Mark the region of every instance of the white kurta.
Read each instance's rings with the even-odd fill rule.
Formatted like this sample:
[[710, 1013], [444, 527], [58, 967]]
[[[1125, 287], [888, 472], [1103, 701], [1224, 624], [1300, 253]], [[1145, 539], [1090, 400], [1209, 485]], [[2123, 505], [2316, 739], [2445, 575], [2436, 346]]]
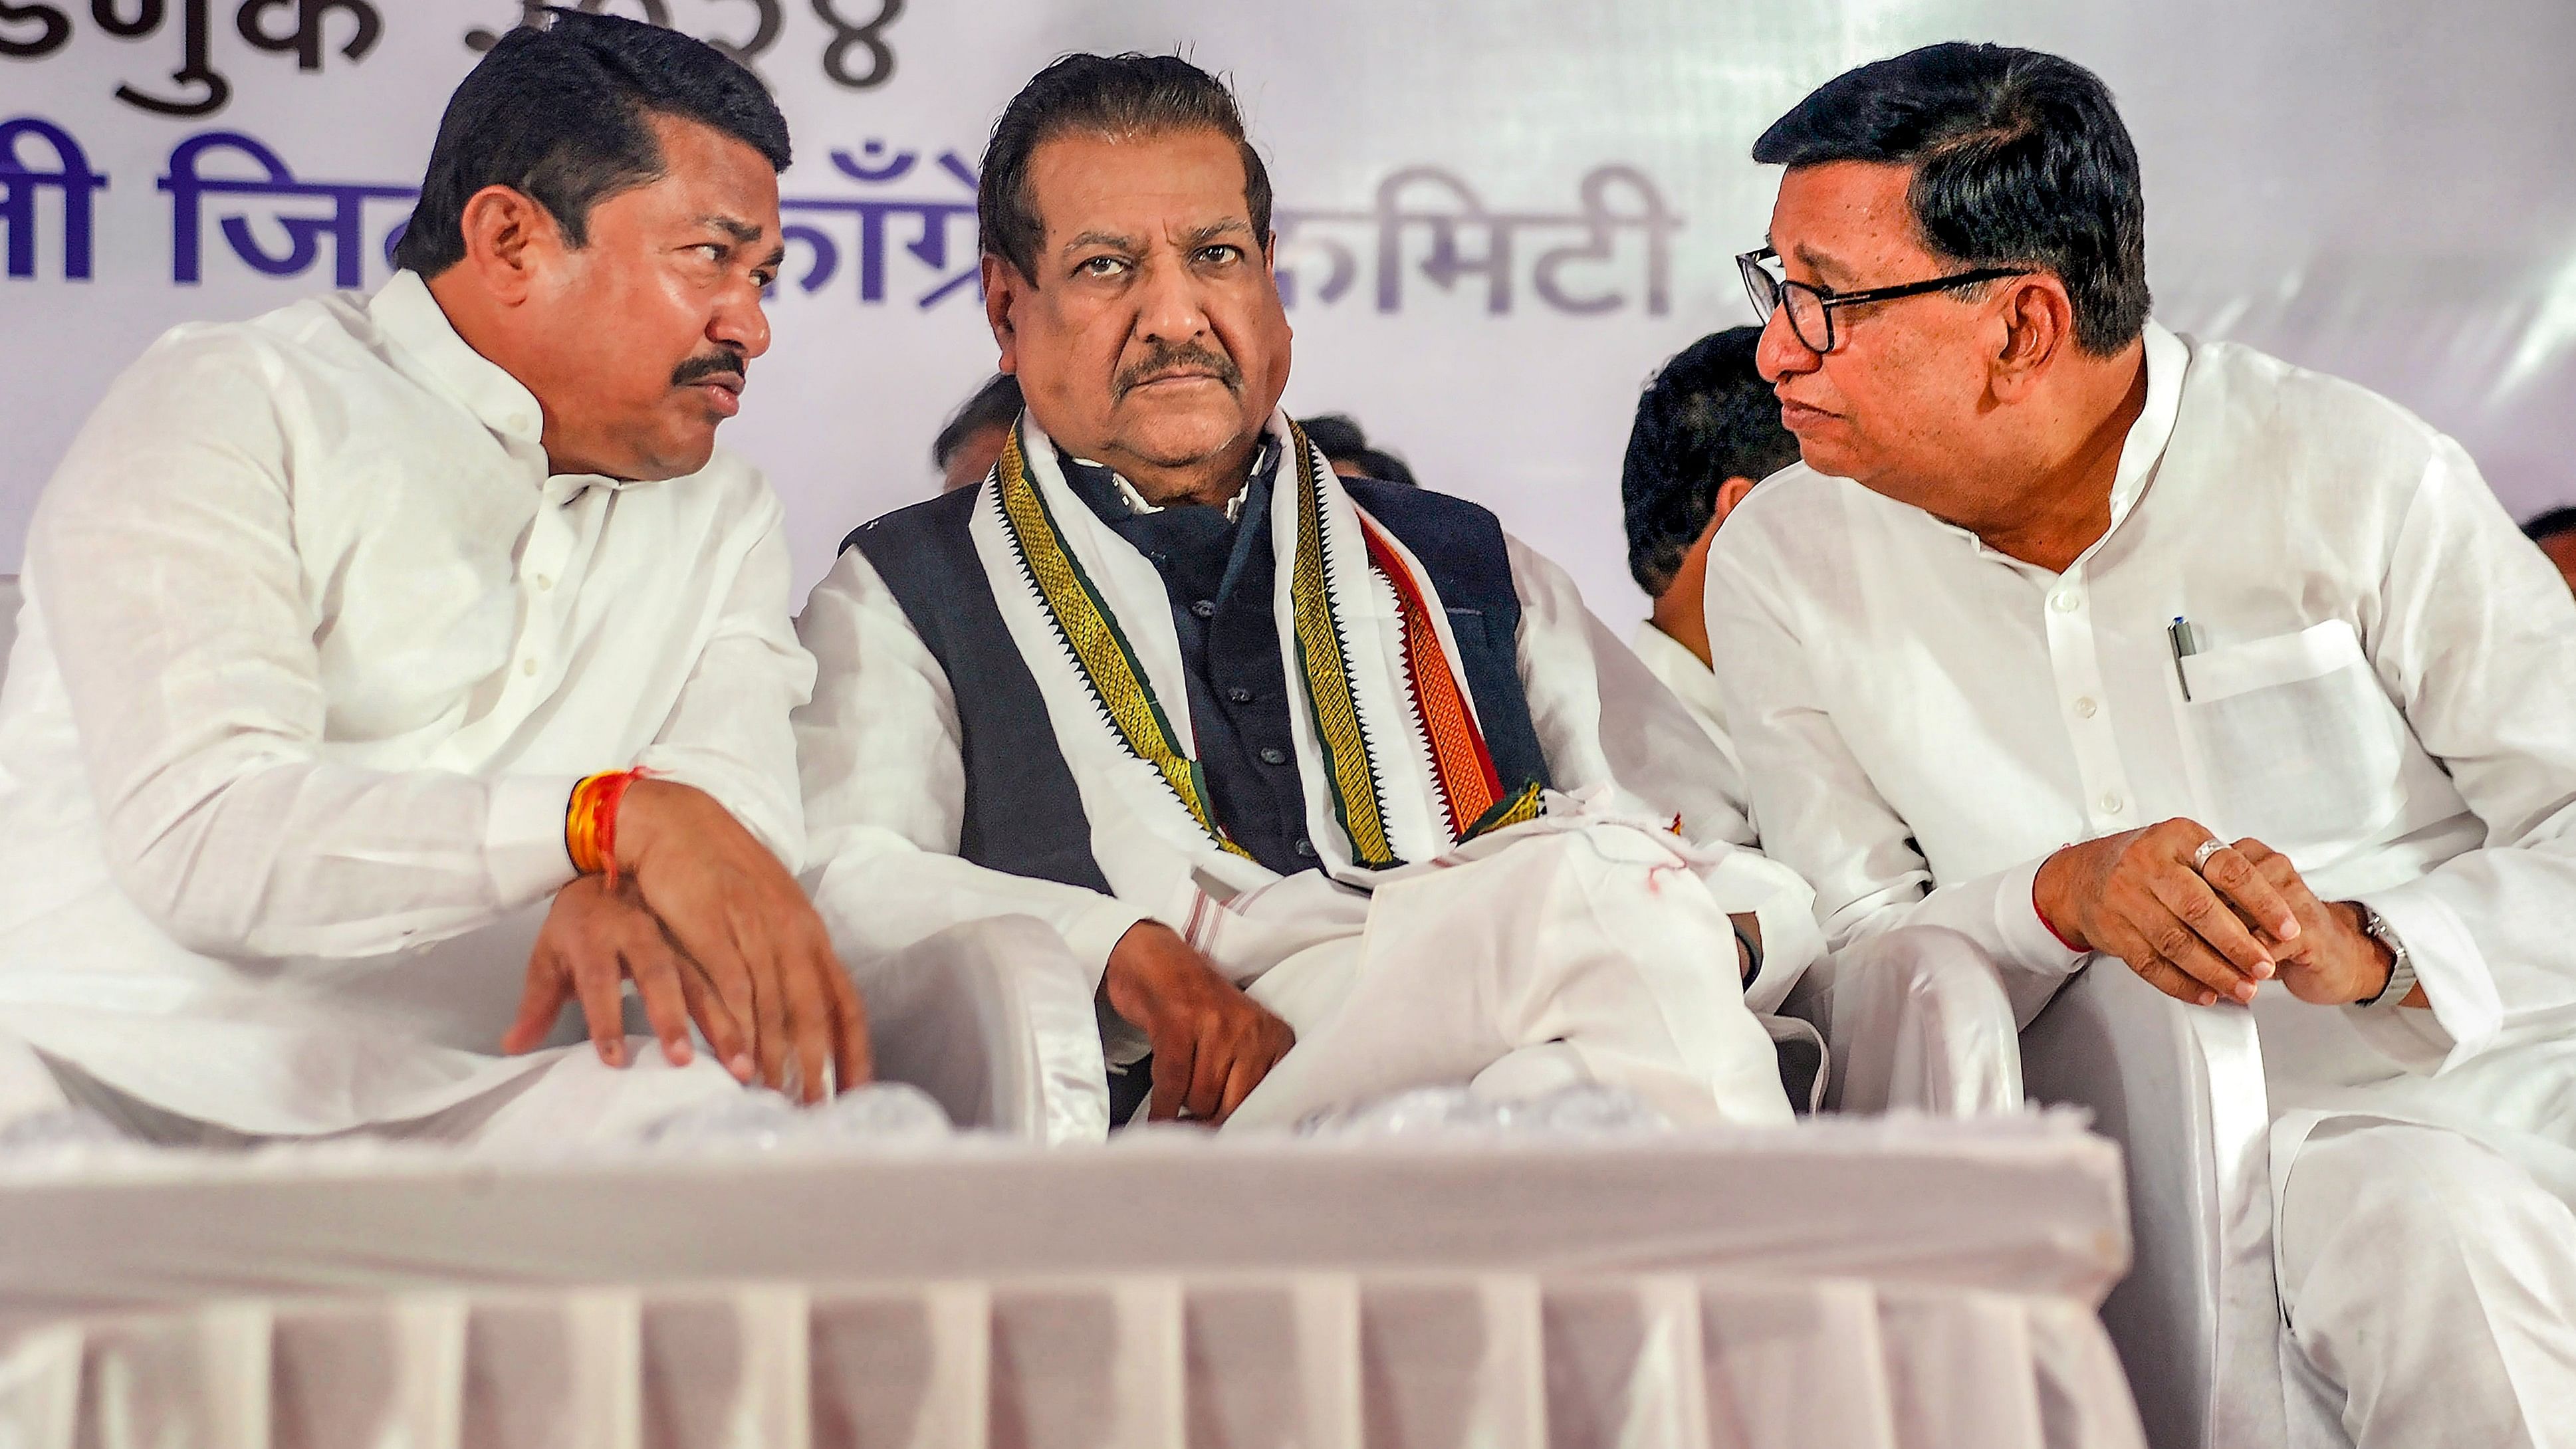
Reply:
[[1629, 644], [1639, 661], [1680, 701], [1741, 775], [1726, 724], [1723, 697], [1711, 666], [1702, 662], [1689, 648], [1646, 620], [1631, 633]]
[[[2076, 963], [2035, 914], [2031, 887], [2040, 862], [2063, 845], [2181, 816], [2285, 850], [2321, 897], [2367, 901], [2405, 940], [2433, 1009], [2378, 1012], [2306, 1006], [2268, 982], [2256, 1001], [2281, 1176], [2324, 1114], [2349, 1113], [2448, 1124], [2506, 1152], [2558, 1196], [2576, 1199], [2576, 782], [2576, 602], [2502, 511], [2459, 446], [2381, 398], [2233, 345], [2194, 343], [2149, 326], [2147, 403], [2119, 458], [2110, 531], [2061, 575], [2011, 559], [1924, 512], [1800, 465], [1759, 488], [1713, 543], [1707, 618], [1767, 849], [1812, 879], [1829, 942], [1837, 948], [1912, 923], [1964, 931], [2000, 963], [2025, 1020]], [[2167, 630], [2188, 618], [2202, 652], [2177, 662]]]
[[154, 1106], [249, 1133], [311, 1133], [423, 1117], [528, 1069], [490, 1055], [512, 1017], [542, 906], [573, 876], [561, 833], [567, 791], [582, 773], [638, 763], [711, 792], [793, 865], [803, 842], [789, 713], [809, 692], [813, 667], [788, 626], [789, 563], [778, 504], [757, 472], [721, 451], [701, 473], [653, 484], [548, 474], [536, 398], [457, 336], [418, 276], [403, 271], [373, 297], [326, 295], [242, 324], [181, 326], [115, 383], [48, 487], [29, 534], [22, 621], [0, 706], [0, 1023], [41, 1049]]
[[[988, 870], [957, 857], [964, 809], [964, 766], [951, 684], [872, 565], [851, 549], [815, 591], [798, 626], [820, 669], [813, 703], [797, 715], [817, 902], [843, 953], [854, 962], [890, 954], [948, 927], [1017, 913], [1053, 926], [1097, 981], [1117, 940], [1140, 919], [1157, 918], [1186, 933], [1245, 981], [1317, 946], [1380, 931], [1366, 904], [1313, 871], [1238, 899], [1219, 940], [1188, 899], [1129, 899]], [[1743, 998], [1756, 1012], [1773, 1008], [1820, 949], [1808, 889], [1789, 871], [1753, 853], [1739, 780], [1686, 710], [1586, 609], [1563, 571], [1514, 540], [1510, 552], [1522, 611], [1518, 651], [1526, 699], [1557, 790], [1605, 798], [1621, 790], [1683, 820], [1691, 839], [1716, 844], [1727, 860], [1710, 874], [1731, 897], [1725, 909], [1756, 913], [1767, 945], [1764, 970]], [[1094, 849], [1111, 881], [1121, 877], [1123, 835], [1094, 832]], [[1706, 969], [1723, 974], [1734, 955], [1719, 915]], [[1557, 892], [1572, 912], [1597, 884], [1568, 876]], [[1244, 867], [1207, 844], [1209, 874]], [[1493, 919], [1537, 903], [1489, 901]], [[1476, 866], [1453, 874], [1494, 879], [1501, 894], [1505, 877]], [[1767, 1043], [1747, 1038], [1767, 1073], [1772, 1071]]]

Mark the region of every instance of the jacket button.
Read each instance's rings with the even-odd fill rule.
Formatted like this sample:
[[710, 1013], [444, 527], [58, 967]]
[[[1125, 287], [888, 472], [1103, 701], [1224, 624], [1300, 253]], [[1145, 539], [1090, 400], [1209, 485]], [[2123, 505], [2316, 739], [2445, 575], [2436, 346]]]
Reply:
[[1227, 693], [1230, 701], [1237, 704], [1247, 704], [1253, 701], [1254, 693], [1250, 689], [1239, 686], [1229, 688]]
[[1275, 747], [1262, 747], [1258, 753], [1260, 758], [1264, 763], [1276, 766], [1286, 763], [1288, 757], [1285, 752]]
[[1212, 618], [1217, 609], [1213, 601], [1201, 600], [1190, 605], [1191, 612], [1196, 616], [1202, 619]]
[[1294, 851], [1299, 857], [1307, 859], [1314, 859], [1317, 855], [1316, 849], [1310, 839], [1301, 837], [1294, 842]]

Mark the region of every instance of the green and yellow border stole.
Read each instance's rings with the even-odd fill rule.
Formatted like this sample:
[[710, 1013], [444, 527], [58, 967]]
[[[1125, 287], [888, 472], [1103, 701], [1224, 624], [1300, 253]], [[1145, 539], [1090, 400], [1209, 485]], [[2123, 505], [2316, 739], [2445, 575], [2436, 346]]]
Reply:
[[[1298, 471], [1298, 544], [1291, 590], [1298, 653], [1339, 820], [1352, 847], [1353, 863], [1372, 870], [1400, 865], [1385, 828], [1380, 778], [1358, 717], [1341, 625], [1325, 579], [1320, 463], [1302, 429], [1290, 424]], [[1404, 659], [1416, 726], [1428, 748], [1449, 833], [1458, 842], [1538, 816], [1542, 790], [1533, 781], [1506, 795], [1488, 748], [1461, 692], [1418, 585], [1400, 558], [1363, 516], [1361, 524], [1371, 566], [1388, 580], [1402, 608]]]
[[1202, 766], [1183, 751], [1127, 639], [1064, 539], [1040, 492], [1029, 479], [1018, 427], [1009, 431], [996, 470], [1001, 511], [1011, 542], [1086, 686], [1128, 753], [1152, 767], [1212, 842], [1233, 855], [1250, 856], [1217, 825]]

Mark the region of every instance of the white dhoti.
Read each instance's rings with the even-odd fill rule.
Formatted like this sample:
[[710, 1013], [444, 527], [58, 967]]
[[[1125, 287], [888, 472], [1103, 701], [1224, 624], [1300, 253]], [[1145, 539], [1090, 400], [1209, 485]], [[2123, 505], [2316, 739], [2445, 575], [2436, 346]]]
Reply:
[[2576, 1446], [2576, 1212], [2522, 1165], [2482, 1142], [2442, 1126], [2345, 1116], [2314, 1127], [2297, 1150], [2276, 1208], [2276, 1260], [2285, 1319], [2304, 1365], [2293, 1365], [2321, 1418], [2337, 1419], [2356, 1448]]
[[1744, 1003], [1732, 924], [1672, 845], [1632, 826], [1596, 825], [1587, 828], [1529, 832], [1472, 859], [1389, 883], [1367, 898], [1359, 931], [1308, 945], [1249, 980], [1248, 993], [1295, 1028], [1298, 1044], [1240, 1106], [1230, 1126], [1277, 1126], [1414, 1087], [1482, 1081], [1508, 1095], [1584, 1079], [1631, 1091], [1680, 1125], [1788, 1123], [1792, 1117], [1771, 1038]]
[[[429, 1115], [302, 1137], [306, 1140], [364, 1137], [454, 1144], [500, 1154], [533, 1154], [636, 1139], [656, 1124], [703, 1104], [739, 1095], [745, 1090], [701, 1047], [686, 1066], [673, 1067], [651, 1037], [628, 1038], [628, 1068], [609, 1068], [587, 1041], [511, 1060], [522, 1069], [470, 1097]], [[0, 1128], [69, 1107], [87, 1111], [134, 1140], [173, 1147], [235, 1148], [288, 1138], [240, 1131], [171, 1111], [112, 1086], [72, 1065], [48, 1060], [14, 1036], [0, 1031]]]

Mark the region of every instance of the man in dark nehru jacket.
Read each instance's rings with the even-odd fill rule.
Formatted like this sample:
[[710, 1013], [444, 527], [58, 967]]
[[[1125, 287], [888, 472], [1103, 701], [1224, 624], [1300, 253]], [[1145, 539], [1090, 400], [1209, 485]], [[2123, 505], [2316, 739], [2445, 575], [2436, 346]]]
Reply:
[[989, 478], [861, 529], [811, 600], [800, 628], [821, 675], [797, 724], [820, 906], [840, 948], [858, 963], [963, 924], [1036, 917], [1098, 993], [1113, 1068], [1150, 1056], [1151, 1116], [1278, 1124], [1414, 1086], [1456, 1082], [1507, 1100], [1592, 1081], [1627, 1089], [1678, 1121], [1785, 1122], [1790, 1114], [1772, 1044], [1753, 1010], [1777, 1002], [1817, 949], [1806, 887], [1752, 850], [1734, 779], [1688, 715], [1586, 611], [1569, 579], [1472, 503], [1338, 475], [1279, 409], [1291, 338], [1271, 269], [1271, 184], [1223, 84], [1175, 57], [1074, 55], [1045, 69], [1007, 106], [983, 161], [980, 204], [988, 321], [1027, 407]]

